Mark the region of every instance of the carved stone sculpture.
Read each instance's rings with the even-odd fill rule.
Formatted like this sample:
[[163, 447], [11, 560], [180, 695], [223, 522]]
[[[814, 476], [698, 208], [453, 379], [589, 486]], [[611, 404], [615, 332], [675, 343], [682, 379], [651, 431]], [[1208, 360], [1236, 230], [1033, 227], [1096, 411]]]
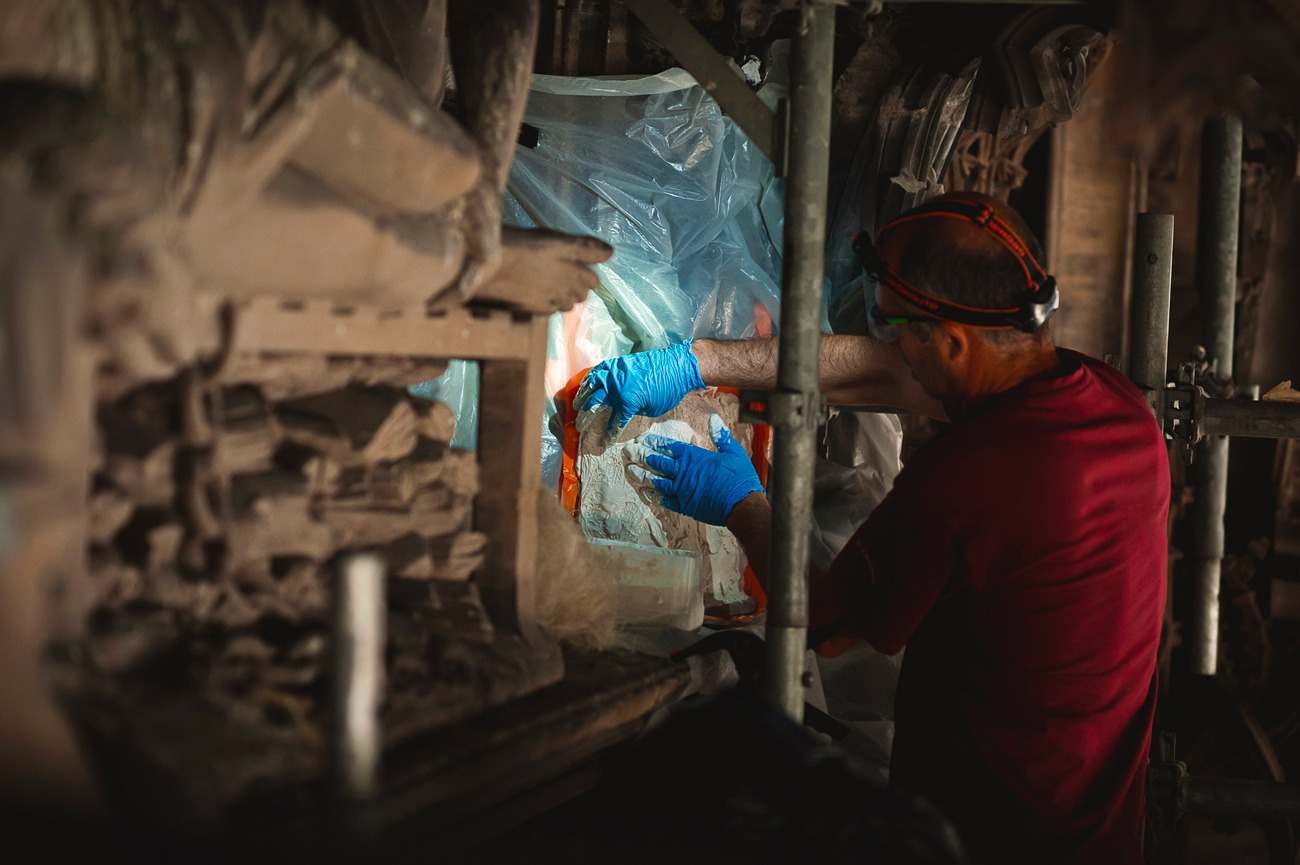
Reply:
[[[136, 721], [123, 705], [151, 705], [180, 725], [191, 703], [124, 686], [121, 677], [164, 652], [181, 652], [209, 704], [209, 727], [186, 728], [195, 742], [225, 736], [242, 757], [185, 747], [184, 737], [149, 737], [154, 765], [194, 784], [193, 813], [209, 813], [275, 772], [298, 781], [321, 770], [320, 717], [308, 691], [320, 680], [327, 576], [334, 556], [353, 547], [381, 548], [410, 623], [393, 631], [394, 681], [409, 686], [388, 704], [389, 736], [408, 735], [554, 681], [561, 669], [557, 648], [485, 609], [507, 606], [515, 590], [499, 572], [480, 601], [478, 570], [518, 541], [485, 536], [507, 520], [470, 525], [468, 513], [491, 514], [488, 492], [509, 503], [507, 472], [451, 448], [447, 408], [413, 402], [402, 387], [438, 374], [447, 351], [425, 344], [403, 356], [339, 345], [312, 355], [322, 332], [275, 356], [234, 347], [240, 324], [270, 308], [364, 308], [370, 322], [446, 319], [465, 302], [537, 315], [568, 307], [597, 283], [591, 267], [613, 251], [595, 238], [501, 228], [501, 201], [527, 93], [538, 15], [535, 0], [483, 3], [435, 0], [0, 0], [0, 301], [7, 333], [0, 343], [0, 614], [6, 655], [4, 743], [26, 743], [34, 771], [0, 748], [2, 774], [86, 790], [85, 772], [42, 690], [40, 654], [52, 638], [66, 649], [61, 675], [95, 674], [80, 687], [82, 720], [113, 748], [132, 738]], [[544, 358], [545, 322], [496, 313], [497, 328], [530, 335], [485, 366], [484, 378], [513, 384], [519, 402]], [[451, 46], [458, 118], [442, 108], [446, 41]], [[337, 339], [337, 324], [318, 315], [299, 319]], [[515, 476], [538, 459], [520, 446]], [[256, 629], [269, 618], [279, 624], [272, 638]]]
[[1016, 17], [999, 36], [985, 61], [994, 73], [978, 83], [966, 125], [955, 147], [945, 180], [949, 189], [979, 191], [1004, 200], [1024, 182], [1027, 174], [1022, 162], [1032, 146], [1051, 128], [1072, 118], [1078, 111], [1084, 90], [1112, 49], [1113, 41], [1101, 32], [1054, 9], [1032, 9]]

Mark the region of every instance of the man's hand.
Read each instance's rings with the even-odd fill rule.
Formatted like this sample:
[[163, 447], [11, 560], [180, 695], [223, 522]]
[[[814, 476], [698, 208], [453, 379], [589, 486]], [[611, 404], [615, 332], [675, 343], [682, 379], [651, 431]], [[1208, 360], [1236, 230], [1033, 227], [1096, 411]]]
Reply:
[[603, 361], [592, 369], [584, 379], [575, 398], [575, 406], [582, 411], [608, 405], [612, 410], [610, 425], [610, 433], [619, 433], [636, 414], [657, 418], [673, 409], [687, 393], [705, 387], [695, 355], [691, 351], [691, 339], [668, 348], [637, 353]]
[[753, 492], [765, 493], [746, 451], [732, 436], [720, 417], [715, 414], [710, 417], [709, 428], [716, 452], [654, 434], [644, 434], [628, 449], [635, 462], [628, 470], [636, 481], [653, 486], [662, 496], [662, 506], [709, 524], [724, 526], [734, 506]]

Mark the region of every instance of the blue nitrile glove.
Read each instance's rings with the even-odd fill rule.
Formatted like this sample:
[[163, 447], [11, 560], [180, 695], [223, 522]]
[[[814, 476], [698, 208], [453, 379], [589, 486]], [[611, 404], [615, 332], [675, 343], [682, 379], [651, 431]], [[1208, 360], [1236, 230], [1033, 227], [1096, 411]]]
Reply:
[[605, 360], [595, 366], [584, 379], [575, 398], [575, 405], [580, 411], [593, 410], [600, 406], [609, 406], [612, 410], [610, 425], [611, 433], [621, 431], [635, 414], [658, 417], [672, 410], [687, 393], [705, 387], [696, 358], [691, 350], [691, 338], [665, 349], [658, 349]]
[[667, 508], [712, 525], [724, 526], [733, 507], [752, 492], [765, 492], [749, 457], [742, 446], [736, 441], [719, 416], [715, 413], [709, 420], [710, 435], [717, 448], [716, 452], [651, 433], [640, 435], [629, 449], [629, 456], [637, 462], [627, 469], [636, 481], [651, 485], [662, 494], [661, 504]]

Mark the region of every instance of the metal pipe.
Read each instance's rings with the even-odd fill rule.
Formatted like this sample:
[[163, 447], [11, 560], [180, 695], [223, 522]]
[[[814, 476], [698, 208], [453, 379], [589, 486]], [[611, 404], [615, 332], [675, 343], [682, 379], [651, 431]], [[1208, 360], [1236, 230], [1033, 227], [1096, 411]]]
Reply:
[[1208, 436], [1239, 436], [1281, 439], [1286, 438], [1300, 438], [1300, 403], [1230, 399], [1206, 399], [1198, 419], [1203, 433]]
[[835, 5], [808, 1], [800, 8], [801, 20], [792, 45], [789, 175], [787, 179], [783, 244], [783, 276], [777, 390], [788, 399], [787, 409], [774, 416], [773, 457], [770, 493], [773, 511], [763, 681], [764, 694], [796, 721], [802, 722], [808, 610], [807, 583], [817, 420], [820, 403], [817, 381], [825, 245]]
[[[1205, 347], [1220, 379], [1230, 379], [1233, 373], [1236, 283], [1241, 170], [1242, 128], [1239, 119], [1223, 116], [1208, 121], [1202, 139], [1200, 194], [1197, 234], [1197, 268]], [[1189, 642], [1192, 672], [1212, 676], [1217, 670], [1219, 591], [1224, 543], [1224, 516], [1227, 489], [1228, 439], [1216, 436], [1203, 442], [1193, 520], [1194, 550], [1192, 634]]]
[[381, 741], [378, 714], [384, 679], [385, 615], [385, 563], [379, 555], [366, 553], [348, 556], [342, 563], [337, 576], [333, 610], [334, 680], [332, 711], [334, 787], [338, 796], [345, 801], [362, 801], [372, 798], [378, 789], [378, 769]]
[[1188, 780], [1186, 794], [1186, 813], [1288, 820], [1300, 820], [1300, 785], [1263, 781], [1211, 778], [1191, 776]]
[[1148, 399], [1158, 417], [1161, 411], [1160, 396], [1167, 379], [1168, 338], [1174, 228], [1173, 214], [1142, 213], [1137, 215], [1134, 240], [1133, 285], [1130, 309], [1130, 347], [1128, 375], [1141, 388], [1148, 393]]

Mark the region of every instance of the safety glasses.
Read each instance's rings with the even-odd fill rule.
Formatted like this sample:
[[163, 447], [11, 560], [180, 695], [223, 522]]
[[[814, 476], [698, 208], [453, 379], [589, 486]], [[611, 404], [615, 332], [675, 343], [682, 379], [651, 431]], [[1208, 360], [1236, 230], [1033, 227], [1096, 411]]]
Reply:
[[897, 341], [900, 337], [900, 326], [911, 323], [928, 322], [934, 322], [939, 320], [933, 317], [918, 315], [886, 315], [877, 304], [873, 303], [870, 308], [868, 318], [868, 331], [870, 336], [875, 339], [885, 341]]

